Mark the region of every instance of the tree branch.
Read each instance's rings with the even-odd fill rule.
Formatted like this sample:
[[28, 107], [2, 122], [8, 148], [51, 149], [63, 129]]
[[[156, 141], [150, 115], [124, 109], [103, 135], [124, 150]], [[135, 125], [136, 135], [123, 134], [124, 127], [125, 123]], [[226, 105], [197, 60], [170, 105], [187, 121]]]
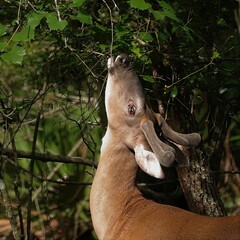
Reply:
[[[92, 167], [97, 168], [97, 164], [95, 163], [91, 160], [82, 158], [83, 157], [71, 157], [67, 156], [55, 155], [47, 153], [39, 153], [35, 152], [34, 155], [34, 159], [44, 162], [53, 162], [70, 163], [81, 164], [89, 166], [94, 166]], [[16, 152], [11, 149], [7, 148], [0, 147], [0, 155], [5, 155], [11, 158], [12, 157], [14, 156], [14, 153], [16, 153], [18, 158], [23, 158], [32, 159], [33, 157], [31, 152], [28, 152], [20, 150], [16, 150]]]

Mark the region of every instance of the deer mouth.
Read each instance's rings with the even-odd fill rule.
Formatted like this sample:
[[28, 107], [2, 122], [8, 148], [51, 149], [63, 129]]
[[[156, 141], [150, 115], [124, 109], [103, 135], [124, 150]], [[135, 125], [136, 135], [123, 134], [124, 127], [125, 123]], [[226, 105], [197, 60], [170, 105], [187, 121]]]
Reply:
[[115, 57], [113, 56], [109, 58], [107, 62], [107, 66], [108, 70], [114, 67], [114, 65]]

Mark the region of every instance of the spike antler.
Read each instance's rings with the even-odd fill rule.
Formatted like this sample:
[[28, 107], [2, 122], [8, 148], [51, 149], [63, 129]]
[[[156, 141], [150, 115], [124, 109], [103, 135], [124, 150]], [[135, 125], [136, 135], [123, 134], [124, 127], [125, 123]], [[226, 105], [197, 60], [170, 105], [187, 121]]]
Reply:
[[[154, 130], [154, 125], [152, 121], [148, 118], [144, 118], [141, 123], [140, 128], [144, 134], [147, 139], [150, 146], [161, 164], [166, 167], [172, 166], [173, 162], [175, 159], [175, 149], [167, 144], [161, 141], [156, 134]], [[155, 113], [151, 110], [151, 115], [153, 115], [155, 120], [157, 121], [157, 123], [166, 139], [173, 141], [175, 143], [185, 146], [196, 146], [200, 143], [201, 139], [200, 135], [197, 133], [183, 134], [175, 131], [168, 125], [166, 121], [159, 113]]]

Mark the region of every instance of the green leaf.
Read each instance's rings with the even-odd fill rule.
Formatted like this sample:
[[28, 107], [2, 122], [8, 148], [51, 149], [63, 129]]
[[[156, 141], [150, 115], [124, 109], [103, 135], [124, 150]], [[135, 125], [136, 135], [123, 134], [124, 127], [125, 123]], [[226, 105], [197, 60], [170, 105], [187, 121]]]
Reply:
[[151, 82], [149, 83], [154, 83], [155, 82], [152, 76], [146, 75], [147, 76], [143, 76], [144, 81]]
[[145, 0], [130, 0], [130, 5], [133, 9], [134, 8], [141, 10], [144, 10], [151, 9], [151, 5], [150, 4], [145, 2]]
[[49, 28], [51, 31], [54, 30], [63, 30], [67, 25], [68, 24], [66, 20], [59, 21], [56, 16], [55, 14], [51, 13], [50, 12], [47, 16], [47, 23], [49, 27]]
[[7, 27], [0, 23], [0, 36], [4, 36], [7, 32]]
[[178, 95], [178, 88], [175, 86], [174, 86], [171, 92], [171, 97], [174, 98]]
[[0, 52], [4, 50], [6, 46], [7, 42], [2, 41], [4, 42], [0, 42]]
[[41, 21], [48, 13], [45, 12], [37, 13], [34, 12], [34, 13], [29, 14], [27, 18], [28, 20], [28, 25], [32, 27], [32, 28], [36, 28], [40, 23]]
[[151, 34], [146, 32], [140, 32], [139, 34], [139, 38], [144, 41], [151, 42], [153, 41], [153, 38]]
[[215, 50], [216, 51], [213, 51], [211, 59], [212, 59], [212, 60], [221, 58], [220, 53], [219, 52]]
[[105, 44], [99, 44], [99, 48], [103, 51], [107, 51], [105, 50], [109, 48], [109, 45]]
[[33, 40], [35, 35], [35, 28], [34, 28], [30, 26], [26, 25], [27, 26], [23, 27], [22, 31], [18, 33], [17, 32], [13, 38], [13, 41], [26, 41]]
[[[177, 22], [180, 22], [180, 19], [176, 17], [175, 11], [171, 5], [164, 1], [158, 1], [159, 5], [163, 8], [163, 12], [162, 13], [164, 17], [167, 17]], [[156, 13], [153, 13], [154, 17], [158, 20], [163, 20], [161, 15]], [[159, 19], [156, 18], [159, 17]], [[157, 12], [156, 10], [155, 12]]]
[[220, 26], [227, 26], [227, 25], [226, 21], [222, 18], [221, 18], [217, 20], [217, 24]]
[[81, 12], [80, 11], [76, 17], [77, 19], [78, 20], [83, 23], [92, 25], [93, 24], [92, 19], [92, 17], [88, 14], [82, 11]]
[[131, 51], [139, 58], [143, 57], [142, 56], [141, 50], [140, 49], [138, 45], [139, 44], [137, 44], [133, 42], [132, 43]]
[[43, 12], [41, 13], [30, 13], [27, 18], [28, 22], [27, 21], [27, 25], [24, 26], [20, 32], [16, 33], [14, 37], [13, 38], [14, 41], [26, 41], [33, 40], [35, 36], [35, 28], [39, 25], [41, 21], [47, 14], [48, 13]]
[[170, 11], [169, 9], [164, 9], [164, 15], [169, 18], [179, 23], [180, 21], [179, 17], [178, 19], [174, 11]]
[[171, 5], [164, 1], [158, 1], [159, 5], [164, 9], [174, 12], [174, 10]]
[[26, 52], [24, 48], [16, 45], [11, 49], [12, 50], [8, 52], [1, 55], [2, 60], [6, 62], [16, 64], [20, 64], [20, 65], [22, 64], [23, 56], [26, 55]]
[[165, 15], [163, 11], [153, 11], [155, 10], [151, 11], [151, 12], [156, 20], [158, 20], [163, 21], [165, 17]]
[[70, 5], [70, 7], [80, 7], [87, 1], [85, 0], [73, 0], [73, 1]]

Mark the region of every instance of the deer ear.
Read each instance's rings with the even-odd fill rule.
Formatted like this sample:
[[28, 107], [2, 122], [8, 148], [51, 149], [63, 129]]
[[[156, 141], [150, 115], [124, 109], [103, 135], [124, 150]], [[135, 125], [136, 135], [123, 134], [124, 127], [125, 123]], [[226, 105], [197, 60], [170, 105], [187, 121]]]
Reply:
[[134, 149], [135, 153], [135, 158], [137, 163], [142, 170], [146, 173], [156, 178], [162, 179], [164, 178], [164, 174], [161, 166], [155, 154], [145, 149], [143, 144], [139, 144], [141, 145], [137, 145]]

